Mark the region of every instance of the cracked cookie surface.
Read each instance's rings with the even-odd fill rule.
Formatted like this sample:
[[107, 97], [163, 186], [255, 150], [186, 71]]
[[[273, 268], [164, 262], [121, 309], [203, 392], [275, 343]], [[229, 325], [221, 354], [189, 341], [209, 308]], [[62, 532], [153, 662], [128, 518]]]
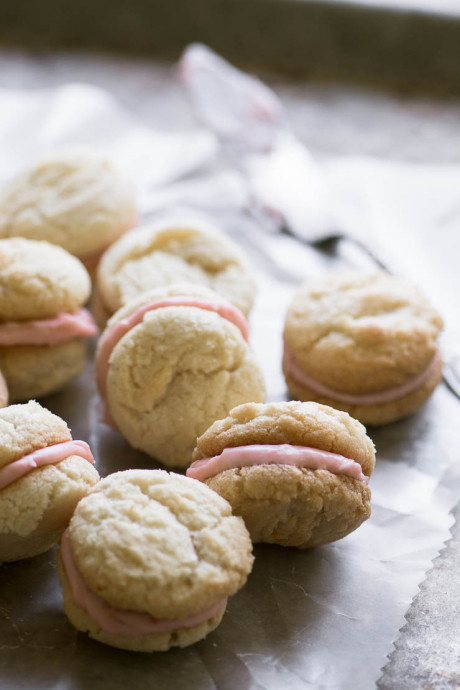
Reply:
[[108, 160], [86, 149], [67, 149], [48, 156], [22, 172], [4, 186], [0, 195], [0, 237], [11, 237], [18, 236], [35, 240], [44, 240], [62, 247], [71, 253], [83, 259], [107, 246], [135, 224], [137, 212], [134, 191], [131, 184], [116, 170]]
[[62, 312], [76, 312], [89, 297], [91, 285], [88, 273], [79, 261], [66, 251], [45, 241], [37, 241], [20, 238], [0, 239], [0, 313], [2, 322], [21, 321], [50, 318]]
[[211, 288], [247, 315], [251, 309], [256, 287], [249, 264], [241, 249], [228, 237], [214, 226], [180, 219], [174, 219], [139, 228], [135, 233], [124, 236], [105, 253], [98, 270], [97, 290], [99, 304], [107, 313], [113, 313], [129, 301], [145, 291], [178, 282], [187, 282]]
[[[286, 316], [284, 332], [285, 352], [283, 368], [288, 388], [293, 396], [302, 400], [315, 400], [344, 410], [368, 424], [386, 423], [411, 413], [424, 403], [442, 377], [442, 365], [437, 341], [443, 322], [439, 314], [416, 287], [401, 279], [383, 272], [365, 273], [356, 271], [335, 273], [301, 286], [291, 302]], [[401, 395], [392, 399], [342, 400], [332, 394], [356, 397], [374, 395], [404, 386]], [[428, 375], [410, 390], [410, 383], [425, 373]], [[314, 381], [331, 390], [315, 390]], [[301, 380], [302, 373], [312, 379], [310, 386], [307, 379]], [[301, 374], [296, 374], [295, 366]]]
[[[169, 466], [186, 467], [189, 463], [196, 439], [215, 419], [227, 414], [230, 409], [239, 403], [251, 400], [262, 401], [265, 396], [265, 388], [261, 371], [253, 353], [237, 326], [215, 312], [192, 306], [170, 306], [146, 313], [141, 322], [125, 334], [114, 348], [110, 356], [107, 378], [107, 401], [110, 412], [122, 433], [133, 446], [142, 450]], [[109, 322], [107, 331], [143, 305], [164, 297], [185, 294], [223, 303], [222, 298], [212, 291], [199, 286], [187, 286], [183, 284], [145, 293], [115, 314]]]
[[[62, 248], [46, 242], [15, 237], [8, 239], [0, 239], [0, 324], [6, 336], [16, 326], [36, 332], [40, 336], [46, 336], [48, 325], [40, 321], [48, 319], [57, 321], [70, 314], [77, 315], [90, 294], [91, 284], [88, 273], [80, 261]], [[11, 402], [20, 402], [43, 396], [61, 389], [84, 368], [86, 347], [84, 337], [76, 337], [54, 345], [40, 344], [15, 344], [14, 337], [11, 344], [0, 345], [0, 368], [6, 380]]]
[[[314, 470], [280, 463], [264, 464], [227, 469], [204, 480], [206, 484], [230, 502], [234, 514], [242, 516], [254, 542], [266, 542], [302, 548], [320, 545], [342, 538], [355, 529], [370, 516], [370, 490], [364, 483], [348, 476], [335, 474], [327, 470]], [[283, 445], [308, 447], [341, 455], [358, 463], [368, 477], [374, 468], [375, 456], [373, 444], [360, 423], [344, 412], [312, 402], [291, 401], [283, 403], [257, 404], [251, 403], [238, 406], [224, 419], [217, 421], [198, 439], [192, 461], [218, 456], [227, 448], [261, 445]]]
[[[171, 619], [180, 621], [209, 609], [237, 591], [245, 582], [253, 564], [251, 541], [241, 518], [233, 516], [229, 504], [205, 486], [188, 478], [158, 470], [129, 470], [111, 475], [102, 480], [78, 506], [69, 528], [73, 559], [87, 587], [114, 608], [147, 613], [156, 620]], [[100, 629], [86, 610], [74, 602], [62, 561], [59, 568], [64, 587], [65, 607], [71, 621], [78, 629], [88, 631], [91, 636], [114, 646], [145, 651], [168, 648], [173, 645], [184, 646], [202, 638], [219, 623], [226, 605], [208, 621], [191, 627], [163, 633], [126, 636], [107, 633]]]
[[[86, 460], [78, 456], [71, 455], [55, 465], [48, 465], [34, 469], [4, 488], [0, 490], [0, 561], [10, 561], [33, 556], [46, 551], [59, 537], [67, 525], [77, 503], [99, 479], [98, 471]], [[5, 466], [39, 449], [73, 440], [65, 421], [32, 401], [23, 405], [12, 405], [0, 411], [0, 468]]]

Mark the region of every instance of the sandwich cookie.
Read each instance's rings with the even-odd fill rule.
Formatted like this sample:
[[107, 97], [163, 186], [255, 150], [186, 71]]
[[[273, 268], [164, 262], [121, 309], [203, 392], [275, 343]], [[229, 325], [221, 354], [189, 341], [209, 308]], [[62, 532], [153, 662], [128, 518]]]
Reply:
[[340, 539], [354, 530], [371, 515], [368, 481], [374, 467], [375, 457], [373, 444], [361, 424], [346, 413], [312, 402], [293, 401], [267, 404], [247, 403], [234, 408], [226, 418], [215, 422], [198, 440], [187, 475], [204, 483], [230, 502], [234, 514], [243, 518], [254, 542], [266, 542], [301, 548], [317, 546]]
[[140, 228], [134, 233], [129, 233], [112, 246], [104, 256], [98, 269], [97, 284], [93, 305], [93, 311], [99, 323], [103, 324], [119, 308], [145, 291], [179, 282], [184, 282], [201, 285], [212, 289], [238, 308], [247, 316], [252, 306], [256, 289], [251, 269], [242, 251], [235, 243], [216, 227], [192, 220], [170, 219]]
[[4, 186], [0, 193], [0, 238], [19, 236], [29, 239], [44, 240], [62, 247], [79, 258], [89, 270], [95, 269], [103, 251], [127, 230], [133, 227], [137, 221], [136, 199], [132, 184], [104, 157], [87, 149], [67, 149], [47, 156], [22, 172]]
[[82, 441], [74, 441], [64, 420], [32, 401], [26, 404], [9, 406], [0, 411], [0, 561], [13, 561], [34, 556], [46, 551], [57, 541], [68, 524], [77, 503], [99, 479], [88, 444]]
[[64, 607], [71, 624], [94, 639], [117, 648], [146, 652], [164, 651], [174, 646], [185, 647], [203, 638], [218, 625], [225, 611], [227, 598], [243, 586], [252, 567], [251, 541], [241, 518], [232, 516], [229, 504], [207, 487], [185, 477], [159, 470], [130, 470], [110, 475], [101, 481], [79, 504], [63, 537], [58, 562], [58, 571], [64, 593]]
[[0, 368], [7, 382], [11, 401], [16, 402], [42, 396], [60, 390], [83, 369], [85, 361], [85, 338], [95, 335], [99, 330], [88, 311], [82, 308], [90, 293], [90, 280], [87, 271], [77, 259], [61, 248], [48, 243], [18, 238], [0, 240]]
[[216, 418], [225, 415], [234, 405], [253, 400], [264, 401], [265, 388], [261, 370], [247, 341], [247, 323], [242, 313], [211, 290], [198, 286], [179, 284], [145, 293], [118, 311], [110, 320], [99, 341], [96, 356], [96, 371], [99, 389], [107, 408], [107, 420], [118, 428], [132, 446], [145, 452], [168, 466], [185, 467], [189, 464], [196, 439]]
[[283, 370], [291, 396], [301, 400], [314, 400], [346, 411], [366, 424], [384, 424], [403, 417], [415, 411], [426, 401], [442, 378], [442, 362], [437, 340], [444, 321], [415, 286], [383, 272], [371, 273], [352, 272], [329, 275], [318, 281], [304, 284], [296, 294], [288, 310], [285, 323]]

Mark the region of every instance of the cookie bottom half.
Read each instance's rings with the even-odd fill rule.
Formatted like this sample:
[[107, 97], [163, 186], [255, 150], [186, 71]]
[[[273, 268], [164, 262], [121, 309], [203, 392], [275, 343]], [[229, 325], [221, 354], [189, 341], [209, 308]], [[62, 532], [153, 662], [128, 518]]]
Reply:
[[430, 375], [421, 386], [409, 393], [392, 401], [378, 404], [357, 405], [322, 396], [315, 391], [301, 384], [288, 373], [283, 364], [283, 370], [288, 390], [293, 398], [303, 401], [313, 401], [345, 411], [365, 425], [383, 425], [403, 418], [417, 411], [429, 398], [442, 378], [442, 361], [440, 358]]
[[98, 625], [82, 607], [76, 603], [73, 597], [69, 581], [65, 571], [60, 552], [57, 567], [60, 581], [63, 589], [64, 609], [69, 620], [76, 629], [89, 635], [92, 639], [110, 646], [125, 650], [145, 652], [166, 651], [173, 647], [186, 647], [204, 638], [219, 625], [226, 609], [226, 601], [218, 612], [210, 619], [198, 625], [188, 628], [183, 628], [163, 633], [135, 635], [117, 635], [108, 633], [101, 629]]
[[337, 476], [325, 470], [314, 471], [286, 465], [259, 465], [224, 471], [206, 480], [206, 484], [230, 503], [234, 514], [242, 517], [254, 543], [263, 542], [303, 548], [321, 545], [340, 539], [354, 530], [370, 516], [370, 489], [362, 483], [345, 475]]
[[21, 402], [40, 397], [60, 390], [79, 374], [84, 369], [86, 349], [85, 341], [80, 338], [54, 346], [22, 346], [0, 347], [0, 368], [7, 382], [11, 402]]
[[0, 562], [10, 562], [35, 556], [45, 552], [58, 541], [62, 533], [67, 526], [79, 501], [99, 479], [96, 469], [84, 459], [76, 456], [70, 456], [57, 465], [48, 465], [29, 473], [0, 492]]

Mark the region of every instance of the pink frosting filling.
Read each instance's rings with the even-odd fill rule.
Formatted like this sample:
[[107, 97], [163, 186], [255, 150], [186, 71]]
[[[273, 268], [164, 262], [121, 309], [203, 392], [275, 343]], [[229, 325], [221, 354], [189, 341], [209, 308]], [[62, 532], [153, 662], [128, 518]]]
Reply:
[[100, 629], [108, 634], [117, 635], [142, 635], [163, 633], [196, 626], [210, 619], [219, 612], [226, 603], [226, 599], [220, 600], [210, 608], [185, 619], [166, 619], [158, 620], [143, 612], [125, 610], [114, 608], [96, 594], [88, 589], [76, 566], [72, 553], [69, 536], [67, 528], [62, 537], [61, 544], [61, 555], [65, 570], [72, 592], [73, 598], [78, 605], [83, 608]]
[[46, 465], [58, 463], [66, 458], [74, 455], [79, 456], [94, 464], [94, 459], [89, 446], [85, 441], [72, 441], [55, 444], [44, 448], [39, 449], [27, 455], [0, 468], [0, 490], [3, 489], [36, 468]]
[[[106, 382], [111, 352], [123, 336], [142, 321], [145, 313], [165, 307], [178, 306], [189, 306], [216, 312], [222, 317], [230, 321], [239, 328], [244, 338], [248, 341], [248, 329], [247, 322], [242, 312], [231, 304], [215, 302], [200, 298], [183, 296], [177, 296], [157, 300], [151, 303], [144, 305], [124, 319], [117, 323], [102, 336], [96, 366], [96, 373], [98, 385], [102, 399], [106, 400]], [[108, 410], [106, 408], [104, 421], [114, 428], [117, 428]]]
[[296, 361], [289, 347], [285, 342], [284, 349], [284, 366], [287, 373], [299, 383], [325, 397], [340, 401], [346, 403], [358, 405], [365, 405], [382, 404], [396, 400], [412, 392], [417, 389], [427, 380], [438, 365], [440, 360], [440, 354], [438, 350], [426, 369], [418, 375], [409, 380], [407, 383], [400, 386], [388, 388], [374, 393], [356, 395], [335, 391], [311, 376], [304, 372]]
[[91, 315], [87, 310], [83, 308], [74, 313], [62, 313], [53, 318], [20, 322], [11, 322], [0, 324], [0, 346], [39, 345], [46, 345], [51, 346], [82, 337], [88, 337], [98, 334], [98, 329]]
[[296, 446], [288, 444], [270, 445], [256, 445], [225, 448], [220, 455], [195, 461], [187, 470], [186, 476], [202, 481], [219, 473], [229, 469], [258, 465], [272, 464], [291, 465], [312, 470], [326, 470], [334, 474], [341, 474], [349, 476], [367, 485], [369, 479], [363, 472], [360, 464], [341, 455], [310, 447]]

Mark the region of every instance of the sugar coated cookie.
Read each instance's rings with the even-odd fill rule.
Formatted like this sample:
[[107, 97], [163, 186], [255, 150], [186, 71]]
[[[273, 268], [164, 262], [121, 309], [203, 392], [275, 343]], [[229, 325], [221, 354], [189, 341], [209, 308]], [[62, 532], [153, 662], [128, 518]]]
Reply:
[[119, 648], [146, 652], [166, 650], [173, 646], [185, 647], [203, 638], [218, 625], [225, 611], [227, 598], [243, 586], [252, 566], [251, 541], [241, 518], [232, 516], [229, 504], [205, 486], [185, 477], [159, 470], [128, 470], [105, 477], [78, 505], [68, 530], [64, 533], [58, 565], [59, 575], [64, 592], [64, 605], [67, 615], [74, 626], [96, 640]]
[[0, 410], [0, 561], [13, 561], [34, 556], [44, 552], [59, 539], [79, 501], [99, 479], [89, 447], [85, 442], [72, 440], [71, 433], [63, 420], [32, 400], [26, 404], [10, 406]]
[[85, 358], [85, 338], [96, 334], [98, 330], [94, 321], [88, 311], [82, 308], [90, 293], [90, 281], [88, 273], [80, 261], [61, 248], [48, 243], [18, 238], [0, 240], [0, 368], [7, 382], [11, 401], [26, 401], [61, 389], [83, 369]]
[[98, 269], [97, 290], [95, 297], [95, 311], [100, 324], [122, 306], [145, 291], [178, 282], [186, 282], [210, 287], [248, 316], [255, 294], [255, 282], [246, 258], [233, 241], [215, 227], [202, 222], [179, 219], [170, 219], [137, 229], [135, 233], [130, 233], [119, 240], [105, 254]]
[[136, 199], [132, 185], [113, 166], [105, 157], [86, 149], [67, 149], [55, 153], [41, 160], [11, 180], [0, 192], [0, 238], [19, 236], [36, 240], [45, 240], [58, 245], [80, 258], [89, 270], [96, 266], [102, 252], [124, 232], [137, 223]]
[[99, 341], [96, 356], [96, 368], [99, 390], [107, 405], [110, 420], [134, 447], [142, 450], [168, 466], [186, 467], [189, 463], [196, 439], [213, 420], [228, 413], [233, 406], [251, 400], [264, 401], [265, 388], [261, 370], [247, 342], [247, 325], [243, 314], [211, 290], [199, 286], [179, 284], [145, 293], [118, 311], [110, 320]]
[[427, 400], [442, 377], [442, 363], [437, 341], [443, 323], [439, 314], [416, 288], [402, 280], [382, 272], [370, 273], [353, 272], [328, 275], [320, 280], [303, 285], [296, 294], [287, 312], [284, 333], [284, 354], [283, 369], [288, 387], [293, 397], [303, 400], [314, 400], [346, 411], [366, 424], [383, 424], [403, 417], [415, 411]]
[[302, 548], [320, 545], [342, 538], [358, 527], [370, 514], [370, 493], [368, 482], [375, 460], [374, 448], [362, 425], [346, 413], [312, 402], [291, 401], [267, 404], [247, 403], [234, 408], [226, 418], [215, 422], [197, 441], [192, 464], [187, 471], [187, 476], [201, 481], [228, 500], [235, 515], [242, 516], [254, 542], [266, 542]]

